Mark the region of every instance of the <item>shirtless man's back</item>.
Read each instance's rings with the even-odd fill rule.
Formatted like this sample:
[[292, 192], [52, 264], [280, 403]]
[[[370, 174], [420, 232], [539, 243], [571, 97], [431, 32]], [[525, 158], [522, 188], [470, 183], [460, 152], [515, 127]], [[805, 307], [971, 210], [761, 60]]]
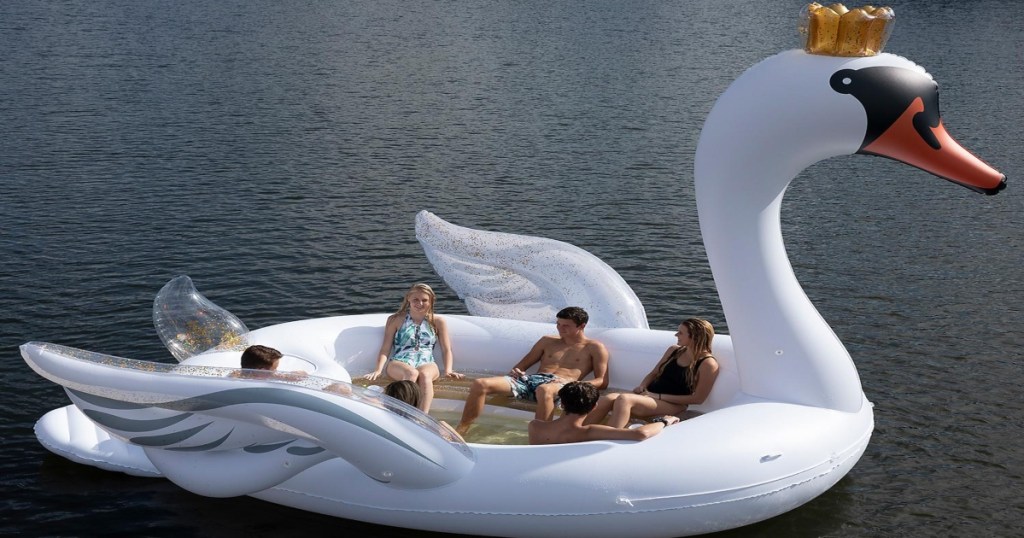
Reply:
[[582, 382], [570, 382], [562, 387], [559, 392], [565, 412], [561, 417], [552, 421], [532, 420], [528, 426], [530, 444], [558, 444], [597, 440], [630, 440], [641, 441], [658, 434], [668, 426], [679, 422], [679, 417], [667, 416], [656, 418], [650, 423], [634, 428], [620, 428], [599, 424], [584, 425], [583, 423], [588, 413], [594, 408], [599, 396], [597, 389]]

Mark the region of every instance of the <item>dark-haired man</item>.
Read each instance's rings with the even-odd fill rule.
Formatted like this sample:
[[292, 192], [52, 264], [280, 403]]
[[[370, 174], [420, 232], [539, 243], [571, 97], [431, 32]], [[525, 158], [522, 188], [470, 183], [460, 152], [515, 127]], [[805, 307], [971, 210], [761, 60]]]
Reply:
[[[543, 336], [532, 348], [510, 371], [508, 375], [477, 379], [473, 381], [457, 431], [463, 436], [482, 412], [488, 394], [503, 393], [517, 398], [537, 401], [535, 419], [550, 420], [554, 411], [557, 392], [565, 383], [579, 380], [592, 373], [594, 378], [586, 381], [597, 389], [605, 389], [608, 383], [608, 351], [601, 342], [585, 337], [584, 330], [589, 317], [585, 310], [579, 307], [567, 307], [556, 313], [556, 324], [558, 336]], [[537, 373], [527, 375], [526, 370], [539, 363]]]
[[245, 349], [241, 355], [240, 364], [242, 368], [249, 369], [268, 370], [273, 371], [277, 369], [279, 361], [283, 356], [281, 352], [271, 347], [260, 345], [252, 345]]
[[599, 440], [644, 440], [658, 434], [670, 425], [679, 422], [679, 417], [667, 416], [656, 418], [649, 423], [633, 429], [621, 428], [598, 424], [584, 425], [583, 422], [587, 415], [595, 406], [599, 397], [599, 391], [592, 385], [579, 381], [566, 384], [557, 392], [565, 413], [560, 417], [552, 421], [533, 420], [528, 424], [529, 444], [557, 444]]

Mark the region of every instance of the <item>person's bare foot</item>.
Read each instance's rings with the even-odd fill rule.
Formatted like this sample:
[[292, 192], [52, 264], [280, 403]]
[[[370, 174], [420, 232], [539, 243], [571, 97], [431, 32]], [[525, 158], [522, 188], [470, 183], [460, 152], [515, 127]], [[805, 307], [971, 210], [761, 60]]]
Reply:
[[473, 423], [466, 424], [460, 423], [455, 427], [455, 431], [461, 436], [465, 437]]

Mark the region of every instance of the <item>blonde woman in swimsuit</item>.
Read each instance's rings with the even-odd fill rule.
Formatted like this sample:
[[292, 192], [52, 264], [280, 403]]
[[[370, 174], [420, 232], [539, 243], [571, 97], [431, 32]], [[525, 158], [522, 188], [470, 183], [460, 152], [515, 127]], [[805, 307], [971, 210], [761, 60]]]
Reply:
[[462, 379], [464, 375], [453, 370], [453, 356], [445, 318], [434, 314], [435, 293], [428, 284], [416, 283], [408, 290], [398, 311], [387, 319], [382, 343], [374, 371], [363, 377], [368, 380], [375, 380], [385, 373], [390, 378], [396, 381], [408, 380], [417, 383], [421, 396], [418, 408], [428, 413], [434, 394], [433, 383], [441, 374], [433, 354], [435, 345], [440, 346], [443, 360], [444, 376], [453, 379]]
[[608, 393], [602, 396], [594, 410], [589, 413], [584, 423], [591, 424], [600, 422], [611, 412], [607, 425], [618, 428], [625, 427], [631, 417], [649, 417], [657, 415], [677, 415], [686, 410], [688, 406], [703, 403], [710, 393], [719, 370], [718, 361], [711, 355], [711, 345], [715, 329], [704, 319], [690, 318], [681, 323], [676, 334], [677, 344], [669, 347], [653, 369], [632, 392]]

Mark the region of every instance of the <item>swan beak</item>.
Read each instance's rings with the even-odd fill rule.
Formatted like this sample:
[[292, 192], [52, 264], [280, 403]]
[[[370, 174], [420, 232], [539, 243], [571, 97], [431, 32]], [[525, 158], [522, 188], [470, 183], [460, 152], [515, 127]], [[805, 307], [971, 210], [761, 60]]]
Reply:
[[865, 146], [858, 152], [886, 157], [906, 163], [948, 180], [984, 194], [993, 195], [1005, 188], [1005, 176], [966, 150], [950, 136], [940, 119], [937, 127], [924, 126], [934, 137], [931, 144], [923, 138], [914, 123], [917, 116], [925, 110], [924, 104], [921, 98], [916, 98], [898, 119], [877, 138]]

